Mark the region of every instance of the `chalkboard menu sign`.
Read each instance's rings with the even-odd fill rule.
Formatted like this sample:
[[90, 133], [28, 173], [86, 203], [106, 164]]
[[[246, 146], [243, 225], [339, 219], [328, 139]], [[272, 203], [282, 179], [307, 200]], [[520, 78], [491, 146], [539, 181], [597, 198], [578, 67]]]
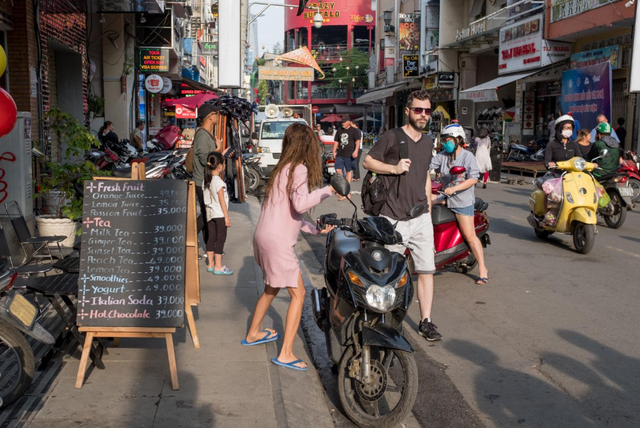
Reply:
[[187, 203], [187, 182], [176, 180], [97, 180], [85, 182], [77, 323], [82, 326], [129, 327], [181, 327], [184, 322], [185, 292], [185, 266]]

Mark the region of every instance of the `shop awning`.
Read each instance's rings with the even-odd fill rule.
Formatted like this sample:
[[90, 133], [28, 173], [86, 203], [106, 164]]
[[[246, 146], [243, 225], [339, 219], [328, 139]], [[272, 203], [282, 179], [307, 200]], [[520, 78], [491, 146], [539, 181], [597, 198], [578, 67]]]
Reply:
[[195, 89], [216, 93], [220, 92], [219, 90], [212, 87], [203, 83], [195, 81], [186, 77], [182, 76], [182, 82], [194, 88]]
[[493, 102], [498, 101], [497, 88], [507, 85], [516, 81], [527, 77], [540, 71], [538, 70], [510, 75], [501, 76], [497, 78], [460, 92], [460, 100], [471, 100], [475, 102]]
[[392, 96], [397, 90], [404, 89], [408, 87], [410, 82], [400, 82], [402, 83], [392, 85], [385, 87], [379, 88], [366, 93], [360, 97], [356, 99], [356, 104], [363, 104], [372, 102]]

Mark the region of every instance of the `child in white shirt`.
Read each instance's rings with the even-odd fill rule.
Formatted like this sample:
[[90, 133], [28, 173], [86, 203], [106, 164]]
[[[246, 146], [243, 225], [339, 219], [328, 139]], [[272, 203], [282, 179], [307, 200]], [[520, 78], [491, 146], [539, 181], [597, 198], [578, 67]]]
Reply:
[[204, 173], [203, 190], [208, 222], [207, 259], [208, 263], [207, 270], [215, 275], [230, 275], [234, 272], [222, 264], [222, 259], [224, 246], [227, 234], [227, 228], [231, 226], [228, 210], [229, 199], [225, 182], [221, 178], [220, 176], [225, 166], [223, 155], [217, 152], [211, 152], [207, 158], [207, 163]]

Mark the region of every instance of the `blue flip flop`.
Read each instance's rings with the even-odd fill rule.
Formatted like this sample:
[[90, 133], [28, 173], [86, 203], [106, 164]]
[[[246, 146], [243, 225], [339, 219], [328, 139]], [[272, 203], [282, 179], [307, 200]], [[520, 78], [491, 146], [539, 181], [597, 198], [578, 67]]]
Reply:
[[266, 334], [262, 339], [257, 340], [253, 342], [247, 342], [245, 338], [240, 342], [244, 346], [251, 346], [263, 344], [268, 343], [274, 341], [278, 339], [279, 335], [277, 331], [272, 337], [270, 332], [266, 330], [262, 330], [262, 331], [267, 333]]
[[279, 366], [299, 371], [306, 371], [308, 367], [303, 367], [305, 368], [295, 366], [295, 364], [303, 362], [303, 361], [299, 359], [291, 362], [289, 363], [285, 363], [281, 362], [276, 358], [272, 358], [271, 361], [275, 364]]

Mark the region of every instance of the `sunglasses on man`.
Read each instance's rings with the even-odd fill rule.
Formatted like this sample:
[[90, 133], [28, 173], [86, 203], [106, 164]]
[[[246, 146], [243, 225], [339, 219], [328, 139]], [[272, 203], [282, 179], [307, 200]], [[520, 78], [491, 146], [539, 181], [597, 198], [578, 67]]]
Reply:
[[431, 115], [432, 111], [432, 109], [431, 108], [415, 107], [409, 107], [409, 109], [413, 111], [415, 114], [419, 115], [423, 114], [423, 113], [427, 115]]

